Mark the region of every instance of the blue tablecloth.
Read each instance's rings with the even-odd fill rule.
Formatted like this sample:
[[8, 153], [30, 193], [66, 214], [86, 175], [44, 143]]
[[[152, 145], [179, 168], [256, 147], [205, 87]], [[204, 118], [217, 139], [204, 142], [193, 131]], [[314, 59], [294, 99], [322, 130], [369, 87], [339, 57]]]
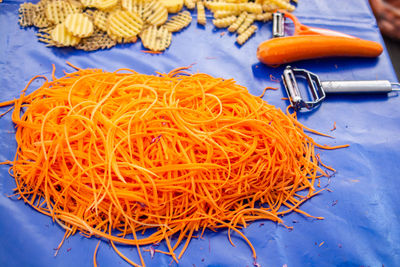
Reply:
[[[330, 184], [331, 192], [326, 191], [302, 205], [303, 210], [316, 216], [324, 216], [325, 220], [315, 220], [293, 213], [283, 218], [286, 224], [294, 226], [292, 231], [269, 221], [255, 222], [243, 231], [255, 247], [258, 255], [257, 262], [262, 266], [390, 266], [400, 266], [400, 197], [399, 188], [400, 128], [399, 95], [393, 94], [387, 96], [329, 96], [316, 111], [300, 115], [299, 120], [309, 127], [333, 135], [335, 139], [315, 136], [315, 140], [325, 145], [350, 144], [350, 148], [331, 151], [320, 151], [322, 160], [338, 170]], [[217, 30], [212, 26], [210, 16], [206, 27], [198, 26], [195, 19], [185, 31], [174, 34], [170, 48], [160, 56], [143, 53], [141, 43], [121, 45], [105, 51], [85, 52], [67, 48], [49, 48], [38, 42], [33, 28], [21, 28], [18, 24], [18, 8], [21, 1], [4, 1], [0, 6], [0, 102], [17, 97], [30, 78], [37, 74], [50, 75], [53, 62], [57, 68], [56, 75], [63, 76], [62, 70], [71, 70], [66, 64], [66, 60], [82, 68], [100, 68], [111, 71], [127, 67], [143, 73], [167, 72], [174, 68], [194, 64], [191, 71], [207, 73], [214, 76], [234, 79], [258, 96], [266, 86], [283, 86], [270, 79], [270, 74], [278, 79], [284, 67], [270, 68], [259, 63], [256, 57], [256, 47], [263, 41], [271, 37], [271, 22], [262, 25], [255, 36], [241, 48], [235, 44], [235, 37], [224, 30]], [[53, 250], [61, 241], [64, 231], [48, 217], [40, 214], [22, 202], [5, 196], [13, 193], [14, 180], [8, 173], [8, 166], [0, 166], [0, 266], [91, 266], [93, 254], [97, 239], [88, 239], [77, 234], [66, 241], [56, 257]], [[336, 30], [365, 39], [383, 42], [367, 0], [341, 1], [301, 0], [295, 13], [304, 24]], [[251, 251], [242, 239], [235, 235], [235, 248], [228, 243], [226, 230], [215, 233], [207, 232], [203, 239], [193, 239], [178, 266], [253, 266]], [[309, 70], [319, 75], [322, 80], [365, 80], [386, 79], [395, 82], [396, 78], [386, 49], [378, 59], [323, 59], [298, 62], [291, 65]], [[0, 161], [13, 158], [16, 148], [14, 129], [9, 114], [0, 119]], [[101, 266], [127, 266], [126, 262], [115, 253], [107, 242], [101, 242], [97, 260]], [[282, 89], [268, 92], [264, 100], [285, 110], [288, 103], [280, 98], [287, 96]], [[144, 259], [149, 266], [169, 266], [171, 257], [157, 253], [152, 259], [147, 251]], [[129, 247], [119, 247], [133, 261], [139, 262], [136, 250]], [[38, 81], [31, 86], [30, 91], [40, 86]], [[337, 129], [331, 132], [334, 121]]]

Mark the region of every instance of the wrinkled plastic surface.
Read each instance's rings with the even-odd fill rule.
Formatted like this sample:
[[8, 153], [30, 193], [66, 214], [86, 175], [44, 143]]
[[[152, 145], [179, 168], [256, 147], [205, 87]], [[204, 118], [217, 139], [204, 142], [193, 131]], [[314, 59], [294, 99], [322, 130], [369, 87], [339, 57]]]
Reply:
[[[258, 255], [257, 262], [262, 266], [391, 266], [400, 266], [400, 198], [399, 189], [400, 169], [399, 165], [400, 151], [400, 98], [395, 92], [388, 96], [329, 96], [316, 111], [299, 115], [299, 120], [307, 126], [332, 135], [334, 139], [315, 136], [315, 140], [323, 144], [350, 144], [350, 148], [331, 151], [319, 151], [324, 162], [339, 170], [329, 184], [330, 191], [326, 191], [306, 202], [301, 209], [315, 216], [324, 216], [325, 220], [314, 220], [295, 213], [284, 217], [285, 224], [294, 227], [292, 232], [282, 226], [266, 221], [255, 222], [242, 231], [254, 245]], [[206, 27], [198, 26], [195, 19], [187, 29], [174, 35], [170, 48], [160, 56], [143, 53], [141, 43], [121, 45], [105, 51], [85, 52], [67, 48], [49, 48], [38, 42], [33, 28], [22, 29], [18, 25], [18, 6], [22, 1], [5, 1], [0, 6], [0, 102], [17, 97], [31, 77], [38, 74], [50, 76], [53, 63], [57, 68], [56, 75], [61, 76], [63, 70], [71, 70], [64, 62], [69, 61], [82, 68], [100, 68], [110, 71], [127, 67], [143, 73], [167, 72], [174, 68], [194, 64], [191, 71], [207, 73], [216, 77], [233, 78], [240, 84], [246, 86], [254, 95], [259, 95], [265, 86], [278, 86], [278, 91], [268, 91], [264, 100], [283, 109], [289, 104], [281, 97], [286, 97], [281, 83], [275, 82], [285, 67], [270, 68], [257, 62], [256, 51], [257, 45], [271, 37], [271, 22], [261, 26], [256, 35], [242, 47], [236, 45], [234, 36], [224, 30], [215, 30], [209, 16]], [[94, 249], [97, 242], [96, 238], [88, 239], [77, 234], [66, 241], [56, 257], [53, 250], [61, 241], [64, 231], [48, 217], [40, 214], [22, 202], [6, 196], [13, 193], [14, 180], [8, 173], [8, 166], [0, 166], [0, 266], [91, 266]], [[305, 0], [300, 2], [295, 14], [306, 25], [340, 31], [365, 39], [383, 43], [374, 18], [366, 0], [349, 1], [345, 0], [329, 1]], [[234, 235], [235, 248], [229, 244], [226, 231], [206, 232], [204, 239], [193, 239], [178, 266], [254, 266], [250, 249], [240, 237]], [[307, 69], [319, 75], [322, 80], [350, 80], [385, 79], [396, 82], [395, 75], [386, 49], [378, 59], [324, 59], [299, 62], [291, 65]], [[0, 161], [12, 159], [16, 149], [13, 124], [8, 114], [0, 119]], [[115, 253], [107, 242], [101, 242], [97, 258], [100, 266], [127, 266], [126, 262]], [[152, 259], [149, 252], [144, 252], [145, 262], [150, 266], [168, 266], [171, 262], [171, 257], [156, 253]], [[120, 246], [120, 250], [135, 262], [139, 262], [136, 249]], [[30, 92], [38, 87], [40, 82], [31, 85]], [[330, 131], [335, 121], [337, 130]], [[165, 244], [161, 244], [161, 249], [166, 249]]]

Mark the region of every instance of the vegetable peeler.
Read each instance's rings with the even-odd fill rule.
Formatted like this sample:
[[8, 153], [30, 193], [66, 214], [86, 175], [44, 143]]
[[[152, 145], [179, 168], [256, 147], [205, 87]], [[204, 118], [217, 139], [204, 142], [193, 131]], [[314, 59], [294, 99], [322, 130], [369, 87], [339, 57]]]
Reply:
[[[257, 58], [263, 63], [270, 66], [275, 66], [296, 61], [310, 59], [330, 57], [377, 57], [382, 53], [383, 49], [382, 45], [376, 42], [362, 39], [343, 33], [327, 29], [312, 27], [302, 24], [293, 14], [283, 11], [273, 13], [273, 38], [263, 42], [257, 47]], [[293, 21], [295, 27], [293, 36], [285, 36], [285, 17]]]
[[[282, 77], [285, 89], [292, 107], [297, 111], [303, 108], [306, 108], [310, 110], [321, 103], [325, 99], [326, 94], [339, 93], [361, 94], [370, 93], [388, 93], [394, 91], [400, 91], [400, 88], [393, 88], [400, 85], [399, 83], [392, 83], [386, 80], [356, 81], [321, 81], [317, 75], [304, 69], [296, 69], [289, 66], [284, 71]], [[298, 76], [306, 80], [310, 94], [310, 100], [304, 100], [298, 86], [297, 80]]]

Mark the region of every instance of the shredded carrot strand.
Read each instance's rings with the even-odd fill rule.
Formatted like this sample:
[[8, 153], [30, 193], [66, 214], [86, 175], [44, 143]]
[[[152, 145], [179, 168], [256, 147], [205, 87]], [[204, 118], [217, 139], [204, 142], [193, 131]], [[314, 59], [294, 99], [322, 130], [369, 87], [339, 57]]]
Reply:
[[97, 261], [96, 258], [99, 247], [101, 240], [99, 240], [95, 248], [95, 250], [93, 256], [93, 263], [94, 267], [95, 267], [99, 266], [97, 265]]
[[[299, 123], [295, 113], [285, 113], [250, 93], [232, 79], [221, 79], [202, 73], [190, 74], [187, 67], [178, 68], [166, 74], [146, 75], [127, 69], [108, 72], [97, 69], [81, 69], [69, 63], [76, 71], [59, 78], [55, 78], [55, 67], [52, 72], [52, 81], [46, 80], [40, 88], [28, 95], [23, 90], [19, 99], [0, 103], [0, 107], [13, 105], [12, 119], [16, 126], [16, 139], [18, 147], [14, 160], [2, 163], [12, 165], [10, 172], [16, 183], [16, 195], [39, 212], [52, 217], [66, 232], [63, 240], [78, 232], [87, 237], [95, 236], [109, 240], [115, 251], [130, 264], [138, 266], [119, 251], [117, 244], [136, 245], [141, 264], [145, 266], [140, 247], [165, 241], [169, 252], [155, 251], [169, 255], [177, 262], [190, 245], [190, 240], [202, 235], [206, 229], [228, 228], [229, 236], [232, 231], [240, 235], [250, 247], [253, 257], [257, 258], [255, 249], [240, 229], [255, 220], [271, 220], [284, 225], [281, 216], [294, 211], [321, 220], [299, 209], [300, 205], [321, 191], [315, 192], [314, 181], [328, 175], [325, 169], [334, 170], [323, 164], [314, 151], [316, 147], [327, 149], [347, 147], [347, 145], [332, 147], [317, 144], [305, 131], [326, 136]], [[92, 257], [95, 267], [99, 242]], [[154, 229], [150, 234], [143, 234], [149, 229]], [[178, 237], [172, 244], [172, 236]]]
[[140, 51], [144, 53], [155, 54], [162, 54], [162, 52], [160, 51], [156, 51], [146, 50], [142, 50]]

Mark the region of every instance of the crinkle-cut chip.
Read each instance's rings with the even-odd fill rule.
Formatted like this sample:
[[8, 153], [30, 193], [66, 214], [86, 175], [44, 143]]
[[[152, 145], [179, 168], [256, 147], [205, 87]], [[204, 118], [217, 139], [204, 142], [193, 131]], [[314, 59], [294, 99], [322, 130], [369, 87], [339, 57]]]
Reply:
[[162, 26], [158, 27], [154, 25], [145, 29], [140, 35], [142, 42], [143, 46], [148, 49], [154, 51], [163, 51], [170, 46], [172, 36], [171, 32], [168, 31], [166, 27]]
[[202, 1], [198, 1], [196, 5], [197, 5], [197, 23], [202, 25], [206, 25], [206, 17], [204, 3]]
[[118, 0], [97, 0], [96, 6], [95, 7], [101, 10], [105, 10], [110, 9], [116, 6], [117, 6], [118, 2]]
[[60, 0], [54, 0], [50, 2], [49, 1], [46, 7], [46, 16], [49, 21], [55, 24], [57, 24], [61, 23], [65, 20], [68, 15], [74, 13], [74, 10], [68, 2]]
[[108, 27], [107, 31], [112, 35], [116, 37], [130, 38], [135, 36], [142, 30], [143, 22], [137, 13], [128, 11], [120, 10], [111, 13], [108, 20]]
[[171, 17], [163, 26], [168, 29], [168, 31], [172, 32], [176, 32], [181, 30], [186, 27], [191, 23], [192, 19], [190, 12], [186, 11], [182, 11], [176, 15]]
[[293, 12], [295, 10], [295, 6], [290, 3], [290, 1], [288, 2], [289, 1], [279, 0], [270, 0], [271, 3], [277, 5], [280, 9], [284, 9], [290, 12]]
[[67, 46], [73, 46], [79, 43], [80, 39], [81, 38], [72, 35], [66, 28], [64, 23], [61, 23], [57, 25], [56, 26], [51, 33], [51, 37], [58, 45]]
[[262, 4], [262, 8], [264, 12], [274, 12], [280, 8], [277, 5], [270, 2], [266, 2]]
[[266, 13], [257, 14], [255, 20], [265, 22], [272, 20], [272, 13], [268, 12], [264, 12]]
[[124, 10], [136, 12], [138, 14], [143, 18], [143, 13], [145, 9], [146, 6], [150, 4], [150, 1], [146, 0], [121, 0], [121, 5]]
[[251, 14], [248, 14], [243, 22], [237, 30], [238, 35], [239, 34], [242, 34], [252, 23], [253, 25], [253, 23], [255, 19], [255, 14], [249, 13]]
[[229, 32], [233, 32], [237, 31], [237, 30], [243, 23], [248, 15], [249, 14], [245, 11], [241, 13], [237, 18], [234, 23], [231, 24], [228, 29]]
[[36, 14], [36, 10], [37, 6], [35, 4], [31, 3], [24, 3], [19, 5], [19, 22], [20, 26], [25, 27], [31, 26], [34, 25], [34, 19]]
[[73, 13], [75, 14], [71, 14], [65, 19], [64, 24], [68, 31], [74, 36], [83, 38], [84, 37], [88, 37], [93, 33], [94, 27], [93, 22], [85, 15], [81, 13]]
[[214, 19], [213, 22], [214, 26], [218, 28], [224, 28], [229, 26], [235, 22], [237, 18], [237, 17], [233, 15], [233, 16], [226, 17], [218, 19]]
[[217, 19], [228, 17], [233, 15], [237, 16], [240, 15], [241, 11], [239, 10], [217, 10], [217, 11], [213, 13], [214, 18]]
[[167, 21], [168, 17], [168, 12], [166, 8], [158, 1], [152, 1], [151, 3], [146, 6], [143, 13], [143, 17], [146, 22], [152, 25], [154, 25], [158, 26], [163, 24]]
[[243, 45], [256, 31], [258, 29], [257, 26], [253, 24], [254, 25], [249, 26], [245, 31], [240, 34], [239, 35], [236, 40], [236, 41], [238, 44]]
[[117, 42], [108, 36], [108, 34], [102, 31], [95, 31], [91, 36], [86, 38], [82, 38], [80, 42], [75, 46], [78, 50], [79, 49], [86, 51], [93, 51], [101, 49], [108, 49], [116, 45]]
[[108, 25], [108, 18], [110, 14], [111, 13], [99, 10], [96, 10], [93, 15], [93, 21], [94, 25], [103, 31], [107, 31]]

